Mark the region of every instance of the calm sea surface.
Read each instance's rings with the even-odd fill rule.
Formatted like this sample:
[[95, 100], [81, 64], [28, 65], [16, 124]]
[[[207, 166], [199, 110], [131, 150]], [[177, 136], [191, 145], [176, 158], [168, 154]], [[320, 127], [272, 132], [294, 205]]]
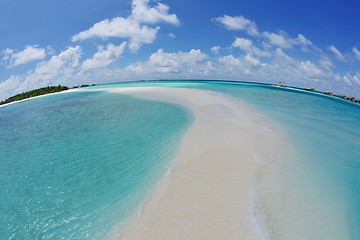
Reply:
[[145, 101], [118, 94], [102, 92], [82, 92], [47, 96], [15, 104], [0, 109], [0, 239], [104, 239], [114, 226], [130, 215], [147, 197], [159, 176], [165, 172], [175, 151], [183, 133], [192, 121], [191, 113], [181, 107], [165, 103]]
[[[47, 96], [11, 105], [0, 109], [0, 239], [103, 239], [120, 222], [130, 216], [149, 194], [159, 178], [171, 164], [171, 158], [175, 153], [182, 136], [192, 122], [192, 114], [182, 107], [166, 103], [146, 101], [119, 94], [100, 92], [78, 92]], [[104, 86], [109, 88], [123, 86], [160, 86], [196, 88], [226, 93], [248, 103], [280, 125], [294, 145], [297, 158], [293, 161], [280, 161], [276, 167], [281, 170], [284, 181], [262, 193], [263, 203], [268, 204], [266, 223], [275, 239], [360, 239], [360, 106], [325, 96], [252, 84], [236, 84], [225, 82], [185, 82], [165, 82], [117, 84]], [[273, 203], [282, 202], [281, 207]]]
[[284, 130], [294, 146], [296, 155], [291, 161], [284, 159], [276, 164], [277, 172], [281, 174], [280, 179], [271, 189], [260, 189], [266, 210], [266, 223], [275, 240], [298, 239], [360, 239], [360, 106], [349, 102], [317, 94], [253, 84], [235, 84], [227, 82], [220, 83], [208, 82], [199, 82], [197, 83], [187, 83], [186, 87], [197, 88], [225, 93], [251, 104], [255, 108], [279, 124]]

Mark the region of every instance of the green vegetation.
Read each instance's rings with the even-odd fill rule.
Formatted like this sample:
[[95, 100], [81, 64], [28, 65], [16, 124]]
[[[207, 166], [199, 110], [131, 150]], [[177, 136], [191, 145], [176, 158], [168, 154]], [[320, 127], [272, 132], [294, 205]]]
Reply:
[[86, 84], [83, 85], [73, 86], [73, 88], [80, 88], [92, 86], [97, 86], [94, 84], [90, 85]]
[[51, 93], [60, 92], [66, 90], [70, 89], [69, 88], [65, 86], [57, 85], [59, 86], [49, 86], [21, 93], [11, 97], [5, 100], [0, 102], [0, 105], [5, 104], [12, 102], [21, 100], [33, 97], [47, 94]]

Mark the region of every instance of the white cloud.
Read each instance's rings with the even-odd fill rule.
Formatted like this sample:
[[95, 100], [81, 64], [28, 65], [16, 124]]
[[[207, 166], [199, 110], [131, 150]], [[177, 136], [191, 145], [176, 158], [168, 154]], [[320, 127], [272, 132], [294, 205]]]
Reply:
[[153, 28], [146, 26], [142, 26], [137, 22], [133, 20], [121, 17], [117, 17], [110, 20], [107, 19], [99, 22], [89, 29], [79, 33], [73, 36], [72, 39], [73, 42], [86, 39], [95, 37], [104, 38], [114, 37], [123, 38], [129, 38], [130, 42], [129, 46], [132, 51], [137, 51], [143, 43], [151, 43], [155, 40], [159, 27]]
[[70, 47], [65, 50], [58, 55], [52, 56], [50, 60], [39, 63], [37, 67], [33, 70], [24, 75], [12, 76], [8, 79], [0, 84], [0, 89], [1, 97], [5, 98], [18, 93], [32, 89], [46, 86], [51, 85], [66, 84], [72, 84], [72, 83], [76, 77], [77, 69], [79, 66], [79, 60], [81, 56], [81, 48], [78, 46], [74, 47]]
[[[255, 58], [248, 55], [242, 56], [238, 58], [232, 55], [226, 55], [228, 56], [223, 56], [218, 59], [218, 63], [219, 62], [230, 67], [230, 71], [228, 72], [233, 72], [233, 71], [237, 72], [237, 74], [240, 72], [244, 72], [247, 74], [249, 74], [251, 70], [255, 70], [252, 68], [261, 64], [260, 60]], [[234, 67], [236, 68], [231, 68]]]
[[286, 62], [287, 63], [294, 62], [295, 59], [294, 59], [289, 56], [280, 48], [276, 48], [275, 51], [274, 56], [275, 62], [279, 62], [282, 63]]
[[360, 72], [357, 72], [357, 73], [353, 75], [354, 74], [348, 74], [350, 73], [345, 74], [344, 78], [345, 77], [351, 82], [351, 86], [353, 86], [357, 88], [359, 91], [360, 89]]
[[287, 38], [284, 34], [280, 34], [272, 33], [265, 31], [263, 34], [266, 39], [267, 37], [267, 39], [271, 45], [282, 48], [287, 49], [292, 48], [293, 46], [293, 42], [292, 40]]
[[346, 84], [349, 87], [353, 87], [353, 83], [355, 82], [359, 83], [360, 82], [358, 77], [356, 75], [352, 75], [348, 73], [341, 78], [342, 82]]
[[302, 51], [308, 51], [307, 47], [311, 47], [318, 50], [311, 42], [311, 41], [301, 34], [299, 34], [294, 38], [290, 38], [286, 32], [282, 31], [278, 33], [274, 33], [266, 31], [259, 33], [256, 23], [242, 16], [234, 16], [236, 17], [225, 15], [222, 17], [213, 18], [213, 21], [219, 23], [224, 27], [229, 30], [243, 30], [253, 37], [260, 39], [264, 38], [268, 41], [263, 43], [264, 46], [271, 47], [279, 47], [283, 49], [289, 49], [296, 45], [302, 46]]
[[322, 55], [319, 61], [319, 63], [322, 67], [327, 68], [333, 68], [334, 66], [334, 65], [329, 57], [325, 55]]
[[21, 83], [21, 77], [19, 76], [11, 76], [6, 80], [0, 83], [0, 100], [4, 100], [9, 97], [13, 95], [22, 92], [17, 91], [17, 89]]
[[151, 0], [133, 0], [132, 5], [132, 9], [133, 7], [131, 18], [135, 20], [140, 23], [149, 23], [154, 24], [162, 21], [171, 24], [175, 25], [179, 25], [180, 21], [179, 20], [175, 14], [168, 14], [169, 8], [167, 5], [161, 3], [157, 3], [156, 6], [150, 7], [149, 5], [149, 1]]
[[283, 81], [288, 85], [300, 87], [313, 87], [318, 90], [323, 91], [331, 91], [337, 94], [343, 94], [360, 97], [359, 93], [360, 91], [360, 73], [352, 74], [347, 73], [343, 75], [335, 72], [329, 68], [308, 60], [303, 61], [287, 56], [281, 49], [277, 49], [276, 58], [269, 63], [259, 68], [251, 75], [253, 79], [261, 79], [266, 82], [274, 82]]
[[2, 51], [4, 56], [3, 59], [8, 66], [9, 68], [16, 66], [28, 63], [33, 61], [45, 59], [46, 55], [45, 49], [41, 48], [39, 48], [36, 46], [27, 46], [24, 50], [20, 51], [16, 51], [12, 49], [6, 49]]
[[355, 46], [354, 48], [353, 46], [352, 51], [355, 57], [359, 60], [360, 60], [360, 52]]
[[106, 19], [96, 23], [90, 28], [76, 34], [71, 38], [73, 42], [84, 40], [90, 38], [100, 38], [105, 39], [113, 37], [118, 38], [124, 38], [129, 39], [129, 48], [135, 52], [144, 44], [148, 44], [153, 43], [160, 28], [159, 26], [151, 27], [142, 23], [155, 24], [160, 22], [164, 22], [175, 25], [179, 25], [180, 22], [176, 15], [168, 13], [169, 7], [161, 3], [157, 3], [154, 7], [149, 7], [149, 0], [133, 0], [132, 5], [132, 13], [127, 18], [121, 17], [116, 17], [112, 19]]
[[[308, 50], [307, 47], [312, 47], [316, 50], [316, 47], [312, 45], [311, 41], [301, 34], [299, 34], [294, 38], [290, 38], [286, 32], [282, 31], [278, 33], [274, 33], [266, 31], [259, 33], [257, 26], [254, 22], [242, 16], [238, 16], [234, 17], [226, 15], [222, 17], [218, 17], [213, 19], [215, 22], [219, 23], [224, 27], [229, 30], [243, 30], [253, 37], [257, 39], [261, 39], [265, 38], [267, 40], [262, 44], [268, 48], [275, 47], [279, 47], [283, 49], [289, 49], [296, 45], [302, 46], [302, 49], [304, 52]], [[235, 40], [239, 42], [233, 42], [233, 47], [238, 47], [243, 50], [246, 51], [244, 48], [247, 48], [248, 52], [251, 46], [249, 45], [251, 40], [242, 38], [238, 38]], [[268, 55], [268, 53], [263, 52], [263, 54]], [[244, 44], [248, 44], [248, 46], [244, 46]], [[250, 45], [253, 45], [252, 41]], [[256, 52], [260, 53], [259, 51]]]
[[170, 33], [169, 32], [168, 37], [172, 39], [176, 38], [176, 35], [174, 33]]
[[193, 49], [188, 52], [183, 52], [181, 51], [177, 53], [166, 53], [163, 49], [159, 49], [158, 51], [152, 54], [147, 62], [143, 63], [138, 62], [134, 64], [129, 65], [126, 70], [133, 73], [140, 74], [168, 73], [180, 73], [185, 71], [188, 72], [194, 72], [198, 71], [202, 72], [201, 67], [204, 63], [208, 56], [200, 51], [201, 50]]
[[241, 62], [240, 58], [237, 58], [232, 55], [229, 55], [225, 56], [219, 57], [218, 61], [221, 63], [223, 63], [228, 66], [233, 65], [237, 66], [241, 64]]
[[315, 64], [308, 60], [304, 61], [300, 61], [299, 64], [300, 62], [299, 67], [298, 65], [300, 71], [306, 74], [306, 76], [317, 77], [315, 78], [325, 77], [326, 75], [324, 70], [319, 67]]
[[233, 47], [237, 47], [244, 51], [245, 53], [257, 56], [264, 57], [270, 57], [271, 54], [269, 52], [263, 51], [257, 47], [253, 44], [252, 40], [248, 39], [242, 38], [237, 37], [231, 46]]
[[[310, 50], [314, 50], [318, 52], [321, 52], [319, 48], [313, 45], [311, 41], [304, 36], [303, 34], [299, 34], [295, 37], [290, 37], [286, 32], [282, 31], [276, 33], [267, 31], [259, 32], [255, 22], [245, 18], [246, 17], [240, 16], [233, 17], [231, 16], [225, 15], [222, 17], [213, 18], [212, 20], [220, 24], [224, 27], [229, 30], [244, 30], [258, 43], [261, 39], [262, 48], [267, 49], [267, 50], [277, 48], [286, 49], [290, 49], [295, 46], [299, 46], [303, 52], [309, 52]], [[249, 39], [241, 38], [237, 38], [231, 47], [238, 47], [244, 51], [249, 53], [251, 48], [254, 55], [256, 51], [258, 55], [269, 56], [269, 52], [263, 51], [259, 48], [255, 51], [253, 42]], [[247, 43], [247, 46], [243, 45]]]
[[248, 19], [242, 16], [237, 16], [233, 17], [231, 16], [225, 15], [222, 17], [218, 17], [213, 19], [214, 21], [219, 23], [229, 30], [244, 30], [249, 34], [255, 36], [259, 35], [259, 33], [256, 24]]
[[298, 33], [297, 37], [293, 38], [289, 37], [287, 33], [283, 31], [276, 33], [265, 31], [262, 35], [268, 42], [271, 46], [279, 47], [283, 49], [289, 49], [294, 47], [295, 46], [302, 46], [302, 50], [306, 52], [308, 47], [312, 47], [314, 49], [318, 50], [316, 46], [313, 46], [312, 42], [303, 35]]
[[260, 60], [256, 58], [251, 55], [248, 54], [244, 56], [244, 58], [245, 62], [246, 62], [254, 66], [257, 66], [261, 64], [261, 61]]
[[101, 68], [106, 66], [112, 63], [117, 60], [124, 51], [127, 43], [123, 42], [118, 46], [112, 45], [114, 44], [109, 43], [105, 49], [103, 46], [99, 46], [97, 51], [91, 58], [87, 59], [82, 63], [81, 68], [83, 70], [87, 70], [97, 68]]
[[226, 79], [248, 81], [258, 81], [272, 83], [283, 81], [287, 85], [301, 87], [313, 87], [318, 90], [323, 91], [331, 91], [337, 94], [345, 94], [351, 96], [360, 97], [360, 71], [355, 74], [346, 73], [342, 75], [334, 71], [333, 68], [328, 67], [331, 63], [327, 62], [327, 59], [324, 59], [324, 66], [320, 63], [313, 62], [309, 60], [302, 61], [291, 57], [278, 47], [273, 54], [270, 61], [262, 62], [257, 58], [252, 55], [245, 55], [238, 57], [231, 55], [219, 57], [217, 62], [213, 64], [212, 72], [208, 76], [216, 76], [222, 79]]
[[[319, 82], [334, 78], [328, 67], [331, 64], [323, 62], [326, 67], [308, 60], [301, 61], [291, 57], [285, 53], [283, 49], [293, 48], [295, 46], [308, 47], [306, 46], [314, 47], [310, 41], [300, 34], [294, 38], [288, 37], [286, 33], [282, 32], [279, 34], [264, 32], [262, 36], [258, 36], [258, 39], [265, 37], [270, 41], [261, 48], [266, 48], [266, 50], [260, 49], [256, 44], [260, 45], [264, 42], [254, 41], [250, 39], [237, 37], [230, 47], [236, 47], [242, 50], [245, 54], [239, 57], [231, 55], [220, 57], [218, 61], [219, 65], [215, 66], [228, 78], [239, 79], [244, 79], [248, 81], [263, 81], [272, 83], [280, 81], [286, 82], [287, 84], [301, 87], [314, 86], [318, 86]], [[262, 63], [262, 57], [267, 57]]]
[[243, 38], [238, 38], [240, 37], [236, 38], [234, 42], [233, 42], [231, 46], [234, 47], [238, 47], [244, 51], [246, 52], [250, 52], [253, 45], [252, 40]]
[[[150, 0], [134, 0], [131, 14], [127, 17], [118, 17], [101, 21], [95, 24], [90, 28], [73, 36], [73, 41], [78, 41], [90, 38], [124, 38], [129, 40], [119, 45], [115, 45], [111, 43], [99, 46], [95, 54], [81, 62], [82, 49], [78, 46], [68, 48], [56, 55], [53, 50], [45, 49], [44, 55], [54, 55], [48, 60], [38, 63], [36, 68], [22, 75], [12, 76], [0, 84], [0, 99], [20, 92], [48, 85], [62, 84], [70, 86], [86, 83], [101, 83], [128, 80], [169, 78], [170, 79], [198, 78], [207, 79], [221, 79], [268, 82], [272, 84], [284, 80], [285, 84], [301, 87], [314, 87], [320, 90], [326, 90], [360, 97], [360, 72], [356, 72], [354, 63], [351, 73], [340, 74], [336, 72], [335, 60], [330, 58], [329, 52], [323, 51], [315, 46], [304, 35], [290, 36], [285, 32], [259, 32], [255, 23], [241, 16], [233, 17], [225, 15], [213, 20], [230, 30], [243, 30], [249, 34], [248, 38], [236, 37], [229, 47], [213, 46], [210, 50], [213, 54], [208, 55], [199, 49], [193, 49], [189, 51], [166, 52], [161, 48], [151, 54], [147, 60], [133, 63], [124, 68], [114, 64], [109, 66], [123, 55], [127, 45], [133, 51], [137, 51], [142, 45], [154, 42], [160, 27], [153, 24], [160, 22], [176, 25], [180, 22], [174, 14], [169, 14], [169, 7], [160, 3], [149, 6]], [[41, 50], [38, 46], [31, 46], [27, 51], [16, 51], [12, 49], [6, 49], [2, 51], [4, 63], [15, 66], [32, 58], [43, 59], [40, 52], [29, 54], [31, 48]], [[337, 48], [331, 45], [328, 49], [341, 61], [355, 57], [360, 60], [360, 52], [356, 47], [352, 48], [352, 52], [341, 53]], [[233, 48], [237, 48], [242, 51], [240, 55], [220, 55], [219, 52], [238, 52]], [[162, 35], [171, 38], [174, 34]], [[293, 55], [301, 57], [293, 59]], [[289, 48], [292, 55], [288, 55]]]
[[[315, 49], [316, 47], [312, 45], [311, 41], [301, 34], [299, 34], [294, 38], [290, 38], [287, 33], [283, 31], [276, 33], [266, 31], [259, 33], [257, 26], [254, 22], [242, 16], [238, 16], [234, 17], [226, 15], [222, 17], [218, 17], [213, 19], [215, 22], [219, 23], [224, 27], [229, 30], [243, 30], [253, 37], [260, 39], [265, 38], [267, 41], [263, 44], [273, 47], [279, 47], [283, 49], [289, 49], [296, 45], [302, 46], [302, 51], [308, 51], [307, 47], [312, 47]], [[239, 38], [236, 40], [240, 42], [232, 44], [234, 48], [237, 44], [250, 44], [249, 40], [245, 40], [244, 38]], [[237, 45], [241, 48], [246, 46]], [[246, 47], [249, 48], [249, 45]]]
[[220, 46], [215, 46], [211, 48], [210, 51], [214, 53], [215, 54], [219, 54]]
[[76, 68], [80, 65], [81, 49], [78, 45], [74, 47], [70, 47], [63, 51], [58, 55], [52, 56], [50, 60], [40, 63], [33, 72], [29, 73], [23, 85], [26, 89], [37, 87], [54, 84], [58, 84], [58, 82], [65, 82], [72, 79]]
[[221, 69], [221, 74], [225, 77], [230, 79], [243, 80], [255, 79], [256, 76], [262, 66], [266, 66], [263, 64], [261, 64], [260, 60], [249, 55], [242, 56], [238, 58], [232, 55], [226, 55], [228, 56], [223, 56], [218, 58], [218, 62], [217, 69]]
[[304, 36], [302, 34], [298, 34], [297, 39], [295, 39], [295, 43], [296, 42], [301, 45], [305, 46], [312, 45], [312, 42]]
[[[273, 54], [270, 61], [263, 62], [259, 59], [251, 55], [246, 55], [238, 57], [231, 55], [218, 58], [218, 63], [214, 68], [221, 72], [222, 78], [249, 81], [258, 81], [272, 83], [282, 81], [289, 85], [301, 87], [310, 87], [308, 86], [323, 88], [322, 84], [327, 80], [334, 78], [332, 72], [310, 61], [300, 61], [287, 55], [278, 47]], [[332, 88], [330, 85], [322, 89], [328, 89]]]
[[328, 49], [333, 53], [338, 60], [344, 62], [346, 61], [344, 56], [335, 46], [331, 45]]

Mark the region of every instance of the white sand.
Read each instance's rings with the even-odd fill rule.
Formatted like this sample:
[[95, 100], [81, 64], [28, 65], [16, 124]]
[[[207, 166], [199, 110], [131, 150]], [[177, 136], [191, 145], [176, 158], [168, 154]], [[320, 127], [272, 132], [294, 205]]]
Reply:
[[266, 231], [261, 214], [261, 207], [257, 204], [254, 183], [258, 169], [268, 160], [276, 159], [286, 144], [284, 138], [268, 119], [258, 113], [242, 102], [222, 94], [200, 90], [157, 87], [104, 89], [108, 91], [114, 91], [129, 94], [148, 99], [167, 101], [179, 104], [191, 110], [195, 117], [195, 121], [183, 138], [179, 151], [174, 162], [174, 169], [162, 179], [153, 194], [135, 216], [112, 237], [115, 239], [139, 240], [206, 239], [266, 239]]
[[72, 89], [68, 89], [70, 90], [60, 91], [62, 92], [49, 93], [41, 95], [28, 98], [23, 99], [0, 105], [0, 108], [4, 107], [18, 103], [28, 101], [34, 99], [43, 97], [51, 95], [67, 93], [67, 92], [71, 92], [74, 90]]

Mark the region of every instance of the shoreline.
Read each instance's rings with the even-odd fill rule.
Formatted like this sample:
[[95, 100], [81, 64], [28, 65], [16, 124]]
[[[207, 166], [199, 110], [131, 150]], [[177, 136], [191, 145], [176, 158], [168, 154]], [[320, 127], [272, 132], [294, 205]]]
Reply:
[[195, 121], [185, 134], [181, 142], [178, 153], [173, 161], [173, 169], [160, 180], [153, 193], [130, 220], [117, 228], [110, 239], [238, 239], [240, 235], [245, 239], [268, 239], [269, 234], [265, 224], [266, 220], [264, 210], [258, 197], [256, 184], [258, 171], [267, 161], [275, 160], [286, 144], [285, 139], [271, 121], [255, 111], [244, 103], [222, 94], [201, 90], [158, 87], [136, 87], [132, 88], [103, 89], [107, 91], [122, 93], [151, 100], [158, 100], [178, 104], [187, 108], [193, 112]]
[[[222, 93], [211, 87], [214, 91], [197, 88], [181, 88], [181, 85], [172, 84], [146, 85], [141, 84], [106, 88], [74, 89], [58, 93], [100, 91], [106, 94], [122, 94], [144, 99], [177, 104], [185, 108], [193, 113], [192, 123], [188, 127], [183, 137], [179, 138], [174, 154], [155, 182], [141, 199], [140, 209], [135, 211], [139, 204], [132, 206], [131, 217], [116, 221], [112, 221], [110, 230], [106, 230], [106, 234], [114, 239], [179, 239], [218, 239], [237, 239], [245, 235], [236, 228], [246, 229], [246, 239], [276, 240], [299, 239], [356, 239], [357, 230], [355, 225], [357, 220], [355, 196], [346, 186], [348, 179], [338, 173], [338, 168], [334, 169], [336, 158], [341, 159], [340, 153], [334, 158], [326, 153], [329, 148], [318, 145], [318, 140], [333, 128], [322, 128], [324, 124], [329, 127], [337, 125], [323, 120], [319, 117], [330, 116], [326, 112], [313, 120], [319, 120], [317, 124], [301, 125], [302, 114], [292, 116], [289, 110], [274, 119], [286, 120], [284, 125], [279, 121], [280, 127], [245, 102], [241, 100], [242, 92], [228, 96], [226, 89]], [[341, 136], [351, 146], [351, 139], [358, 135], [351, 133]], [[308, 109], [312, 112], [325, 105], [316, 105]], [[294, 122], [294, 126], [288, 127], [289, 119]], [[359, 130], [352, 120], [354, 131]], [[334, 109], [346, 116], [347, 112]], [[339, 148], [331, 143], [335, 150]], [[343, 143], [341, 149], [347, 149]], [[291, 139], [285, 134], [291, 134]], [[317, 151], [318, 146], [322, 152]], [[35, 97], [42, 97], [50, 94]]]
[[329, 91], [320, 91], [313, 88], [302, 88], [300, 87], [283, 85], [275, 83], [255, 82], [242, 81], [230, 80], [216, 80], [212, 79], [208, 80], [192, 79], [183, 79], [179, 80], [173, 79], [159, 79], [157, 80], [142, 80], [130, 81], [122, 82], [108, 83], [97, 85], [92, 85], [86, 86], [85, 85], [86, 89], [82, 89], [85, 87], [74, 87], [64, 91], [46, 94], [19, 100], [4, 104], [1, 104], [0, 107], [5, 107], [12, 104], [29, 100], [48, 95], [62, 93], [66, 92], [87, 91], [91, 91], [95, 90], [90, 88], [95, 86], [99, 89], [106, 89], [107, 85], [119, 84], [140, 83], [170, 83], [185, 82], [200, 83], [205, 82], [216, 83], [235, 84], [239, 84], [259, 86], [267, 87], [276, 89], [280, 90], [298, 92], [296, 93], [310, 94], [321, 97], [325, 97], [333, 100], [340, 101], [346, 103], [350, 103], [356, 105], [360, 105], [360, 100], [355, 97], [351, 97], [343, 94], [335, 94]]
[[0, 105], [0, 108], [6, 107], [14, 104], [28, 101], [35, 99], [44, 97], [52, 95], [61, 94], [72, 92], [74, 92], [73, 89], [71, 89], [67, 90], [58, 92], [50, 93], [45, 94], [32, 97], [23, 99], [21, 100], [14, 101], [9, 103], [3, 104]]

